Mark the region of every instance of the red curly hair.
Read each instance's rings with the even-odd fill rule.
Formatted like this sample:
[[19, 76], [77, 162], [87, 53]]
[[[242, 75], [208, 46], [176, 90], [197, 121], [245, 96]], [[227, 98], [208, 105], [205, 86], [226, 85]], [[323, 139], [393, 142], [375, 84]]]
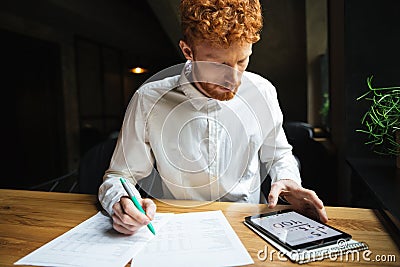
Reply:
[[192, 45], [198, 40], [205, 40], [216, 46], [223, 47], [228, 47], [234, 42], [238, 42], [256, 43], [260, 38], [260, 33], [262, 26], [262, 19], [261, 8], [259, 0], [182, 0], [180, 4], [180, 11], [182, 32], [184, 41]]

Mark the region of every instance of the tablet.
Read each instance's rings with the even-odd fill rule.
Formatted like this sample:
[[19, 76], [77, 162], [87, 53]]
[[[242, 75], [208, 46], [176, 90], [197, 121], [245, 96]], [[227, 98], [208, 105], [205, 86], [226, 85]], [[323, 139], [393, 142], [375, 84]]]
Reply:
[[305, 216], [290, 209], [268, 213], [245, 217], [244, 223], [258, 231], [262, 234], [271, 239], [288, 250], [309, 249], [327, 245], [338, 242], [338, 240], [348, 240], [352, 238], [349, 234]]

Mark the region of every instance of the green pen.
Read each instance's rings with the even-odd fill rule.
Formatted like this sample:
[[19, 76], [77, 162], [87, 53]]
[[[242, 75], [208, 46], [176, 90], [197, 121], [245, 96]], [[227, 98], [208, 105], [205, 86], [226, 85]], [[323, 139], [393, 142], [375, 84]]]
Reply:
[[[120, 178], [120, 180], [125, 190], [126, 191], [133, 202], [137, 209], [139, 209], [139, 211], [146, 215], [146, 214], [142, 207], [136, 198], [130, 187], [127, 183], [125, 179], [124, 178]], [[151, 225], [151, 221], [147, 226], [150, 231], [155, 235], [155, 231], [152, 224]]]

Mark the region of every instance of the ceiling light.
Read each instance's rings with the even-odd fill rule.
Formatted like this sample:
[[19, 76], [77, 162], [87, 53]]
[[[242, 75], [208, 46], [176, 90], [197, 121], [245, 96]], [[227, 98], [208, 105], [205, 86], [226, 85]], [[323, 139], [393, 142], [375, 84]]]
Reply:
[[138, 74], [146, 73], [148, 70], [144, 68], [140, 67], [134, 67], [136, 68], [132, 68], [129, 70], [131, 73]]

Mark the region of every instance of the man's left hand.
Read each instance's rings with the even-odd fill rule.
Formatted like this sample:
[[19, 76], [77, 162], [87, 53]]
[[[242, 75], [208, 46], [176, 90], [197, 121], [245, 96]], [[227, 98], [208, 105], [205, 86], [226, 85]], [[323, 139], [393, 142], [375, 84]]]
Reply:
[[292, 205], [293, 210], [320, 221], [326, 223], [328, 219], [323, 203], [314, 191], [304, 188], [296, 183], [295, 181], [288, 179], [284, 179], [276, 182], [271, 185], [271, 189], [268, 198], [268, 208], [274, 208], [277, 204], [279, 195], [283, 197]]

